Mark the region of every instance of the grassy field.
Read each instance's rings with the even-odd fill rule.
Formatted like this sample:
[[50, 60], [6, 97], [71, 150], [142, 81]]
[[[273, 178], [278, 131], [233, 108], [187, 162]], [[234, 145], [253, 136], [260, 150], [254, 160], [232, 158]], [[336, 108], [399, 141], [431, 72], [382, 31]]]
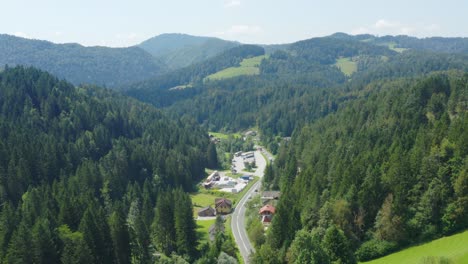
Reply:
[[260, 62], [261, 64], [262, 59], [267, 58], [265, 57], [267, 56], [264, 55], [260, 56], [254, 57], [247, 59], [245, 59], [241, 62], [239, 67], [230, 67], [210, 75], [205, 78], [205, 80], [218, 80], [230, 78], [245, 75], [257, 75], [260, 73], [259, 68]]
[[208, 231], [209, 233], [209, 227], [214, 224], [216, 220], [214, 219], [212, 220], [196, 221], [197, 227], [196, 231], [200, 238], [200, 244], [204, 242], [208, 242], [209, 240], [209, 236]]
[[[415, 246], [398, 252], [369, 262], [363, 262], [366, 264], [397, 264], [401, 263], [414, 264], [436, 264], [441, 263], [460, 264], [464, 264], [468, 263], [468, 231], [465, 232], [435, 240], [419, 246]], [[445, 262], [436, 261], [441, 259], [445, 260]]]
[[396, 43], [389, 43], [388, 46], [390, 49], [395, 51], [399, 53], [401, 53], [406, 50], [408, 49], [404, 48], [396, 48]]
[[234, 137], [235, 138], [240, 138], [243, 136], [239, 133], [227, 134], [226, 133], [214, 132], [210, 132], [207, 134], [213, 135], [215, 137], [222, 139], [228, 139], [230, 135]]
[[353, 73], [357, 71], [357, 66], [356, 62], [352, 61], [351, 58], [347, 57], [349, 58], [339, 58], [335, 64], [345, 75], [349, 76], [353, 74]]

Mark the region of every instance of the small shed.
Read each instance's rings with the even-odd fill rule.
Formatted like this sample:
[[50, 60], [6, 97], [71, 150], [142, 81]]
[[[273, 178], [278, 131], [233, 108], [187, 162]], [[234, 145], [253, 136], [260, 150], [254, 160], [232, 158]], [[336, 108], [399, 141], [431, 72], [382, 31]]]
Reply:
[[261, 198], [265, 200], [278, 200], [280, 197], [281, 193], [278, 191], [264, 191], [262, 194]]
[[240, 177], [243, 181], [244, 180], [249, 181], [251, 177], [248, 175], [244, 175]]
[[203, 217], [211, 217], [216, 215], [216, 213], [215, 209], [210, 206], [202, 208], [198, 211], [198, 216]]

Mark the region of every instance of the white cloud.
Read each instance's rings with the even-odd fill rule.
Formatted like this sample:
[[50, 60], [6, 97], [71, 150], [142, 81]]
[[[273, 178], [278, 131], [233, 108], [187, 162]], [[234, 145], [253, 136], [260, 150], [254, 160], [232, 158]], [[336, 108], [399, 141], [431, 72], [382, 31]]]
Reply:
[[374, 28], [378, 29], [382, 29], [393, 28], [398, 27], [399, 23], [390, 22], [390, 21], [384, 19], [380, 19], [374, 24]]
[[257, 25], [247, 25], [242, 24], [238, 25], [234, 25], [222, 31], [214, 32], [208, 35], [213, 35], [223, 39], [239, 41], [245, 43], [252, 43], [258, 41], [258, 37], [264, 34], [263, 28]]
[[30, 38], [30, 36], [23, 32], [14, 32], [12, 35], [19, 37], [26, 38]]
[[116, 38], [122, 40], [133, 40], [139, 37], [138, 36], [136, 33], [129, 33], [127, 34], [119, 33], [115, 35]]
[[398, 21], [392, 21], [384, 19], [380, 19], [373, 24], [356, 28], [351, 30], [351, 34], [362, 34], [385, 35], [403, 35], [424, 36], [433, 35], [441, 30], [440, 26], [436, 24], [426, 25], [412, 25], [404, 24]]
[[228, 8], [240, 6], [241, 4], [242, 3], [238, 0], [225, 0], [224, 3], [225, 1], [224, 7]]
[[430, 24], [432, 25], [425, 26], [424, 29], [425, 30], [429, 32], [437, 32], [441, 30], [441, 29], [440, 25], [436, 24]]
[[368, 28], [364, 27], [359, 27], [354, 29], [349, 32], [353, 35], [367, 34], [370, 33]]
[[228, 29], [224, 31], [214, 33], [217, 35], [226, 36], [230, 36], [249, 35], [255, 35], [261, 32], [262, 32], [262, 28], [260, 26], [254, 25], [233, 25]]

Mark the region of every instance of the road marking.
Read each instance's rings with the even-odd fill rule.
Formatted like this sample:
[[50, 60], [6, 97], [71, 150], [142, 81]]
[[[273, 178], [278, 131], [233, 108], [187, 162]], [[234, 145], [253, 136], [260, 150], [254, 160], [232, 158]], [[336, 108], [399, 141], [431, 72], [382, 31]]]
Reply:
[[[233, 221], [236, 220], [236, 224], [234, 226], [234, 222], [231, 223], [232, 227], [233, 233], [236, 233], [234, 237], [239, 247], [240, 252], [244, 260], [245, 263], [249, 263], [249, 257], [251, 252], [255, 252], [255, 248], [252, 246], [250, 241], [247, 235], [246, 230], [241, 231], [239, 220], [243, 210], [245, 210], [245, 204], [249, 196], [251, 196], [255, 189], [259, 188], [266, 166], [268, 162], [263, 155], [262, 156], [260, 152], [260, 156], [264, 161], [263, 170], [261, 174], [258, 167], [254, 173], [248, 173], [242, 172], [250, 175], [255, 175], [260, 177], [259, 181], [252, 186], [245, 194], [241, 199], [233, 214]], [[246, 242], [247, 240], [250, 246], [250, 252]], [[257, 170], [261, 175], [256, 175]], [[247, 236], [245, 241], [243, 235]], [[246, 253], [242, 254], [242, 250]], [[242, 244], [242, 246], [240, 245], [239, 240]], [[241, 249], [243, 246], [244, 250]]]
[[239, 211], [235, 211], [236, 225], [237, 229], [236, 232], [238, 236], [242, 243], [242, 245], [245, 251], [244, 258], [247, 263], [248, 261], [248, 255], [249, 257], [251, 251], [255, 252], [254, 248], [250, 246], [250, 252], [248, 247], [243, 237], [246, 233], [242, 232], [239, 224], [240, 220], [240, 215], [242, 215], [242, 210], [246, 210], [245, 209], [244, 207], [249, 195], [257, 188], [260, 183], [260, 181], [251, 187], [251, 188], [244, 196], [239, 203]]

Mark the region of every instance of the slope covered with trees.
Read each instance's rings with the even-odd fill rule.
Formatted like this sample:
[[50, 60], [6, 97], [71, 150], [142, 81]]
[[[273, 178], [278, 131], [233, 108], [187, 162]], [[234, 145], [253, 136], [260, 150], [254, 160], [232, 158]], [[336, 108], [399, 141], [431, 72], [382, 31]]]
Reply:
[[115, 87], [151, 78], [160, 74], [166, 70], [164, 64], [145, 51], [138, 47], [120, 48], [96, 47], [84, 47], [78, 44], [56, 44], [46, 41], [26, 39], [8, 35], [0, 35], [0, 65], [3, 66], [7, 64], [11, 66], [18, 65], [33, 66], [50, 72], [75, 84], [86, 84], [105, 85], [109, 87]]
[[[328, 263], [336, 261], [340, 263], [354, 263], [358, 260], [368, 260], [390, 252], [407, 245], [432, 239], [468, 228], [468, 210], [467, 197], [468, 140], [466, 132], [468, 128], [468, 74], [459, 72], [433, 74], [425, 77], [372, 82], [348, 93], [355, 98], [339, 106], [337, 111], [297, 130], [289, 144], [283, 144], [272, 173], [266, 178], [266, 187], [280, 188], [283, 193], [265, 243], [255, 256], [254, 263]], [[277, 258], [270, 262], [272, 251]]]
[[206, 37], [194, 36], [183, 34], [162, 34], [149, 39], [139, 44], [138, 47], [142, 48], [166, 64], [170, 69], [176, 69], [186, 67], [192, 64], [198, 63], [213, 57], [227, 50], [240, 45], [239, 43], [211, 37]]
[[134, 84], [125, 89], [130, 90], [126, 93], [146, 102], [152, 102], [153, 98], [157, 99], [160, 92], [170, 89], [173, 90], [181, 89], [202, 84], [205, 77], [224, 69], [235, 66], [239, 66], [241, 61], [245, 58], [255, 57], [257, 56], [264, 55], [265, 52], [263, 48], [253, 45], [242, 45], [228, 50], [220, 54], [215, 57], [166, 74], [155, 78]]
[[[385, 47], [381, 47], [356, 41], [342, 41], [332, 37], [315, 40], [305, 41], [289, 47], [288, 51], [276, 51], [260, 64], [260, 76], [244, 76], [216, 81], [204, 82], [195, 82], [191, 87], [183, 89], [167, 89], [170, 85], [160, 86], [161, 82], [148, 81], [142, 89], [133, 89], [126, 92], [130, 95], [163, 108], [173, 117], [187, 116], [192, 118], [212, 131], [222, 130], [227, 131], [237, 131], [256, 126], [260, 129], [265, 141], [274, 151], [278, 142], [274, 137], [281, 136], [291, 136], [294, 130], [336, 111], [340, 105], [355, 98], [354, 94], [347, 92], [366, 85], [375, 80], [391, 80], [395, 78], [426, 75], [432, 72], [454, 69], [468, 71], [468, 56], [461, 54], [446, 54], [418, 51], [408, 51], [400, 54], [392, 51]], [[332, 63], [337, 59], [344, 56], [356, 57], [358, 71], [349, 77], [345, 75]]]
[[185, 191], [192, 190], [193, 182], [204, 176], [205, 157], [209, 140], [207, 134], [191, 122], [172, 121], [152, 107], [101, 88], [91, 87], [75, 87], [44, 72], [30, 68], [5, 68], [0, 77], [0, 262], [8, 263], [153, 263], [156, 252], [169, 254], [173, 252], [189, 260], [197, 259], [199, 252], [193, 247], [198, 243], [190, 198]]
[[345, 40], [357, 40], [370, 43], [387, 46], [392, 45], [396, 48], [405, 49], [411, 49], [415, 50], [448, 53], [461, 53], [465, 54], [468, 53], [468, 38], [464, 37], [434, 37], [420, 38], [404, 35], [392, 36], [388, 35], [379, 37], [374, 35], [366, 34], [352, 36], [344, 33], [335, 33], [329, 37]]

